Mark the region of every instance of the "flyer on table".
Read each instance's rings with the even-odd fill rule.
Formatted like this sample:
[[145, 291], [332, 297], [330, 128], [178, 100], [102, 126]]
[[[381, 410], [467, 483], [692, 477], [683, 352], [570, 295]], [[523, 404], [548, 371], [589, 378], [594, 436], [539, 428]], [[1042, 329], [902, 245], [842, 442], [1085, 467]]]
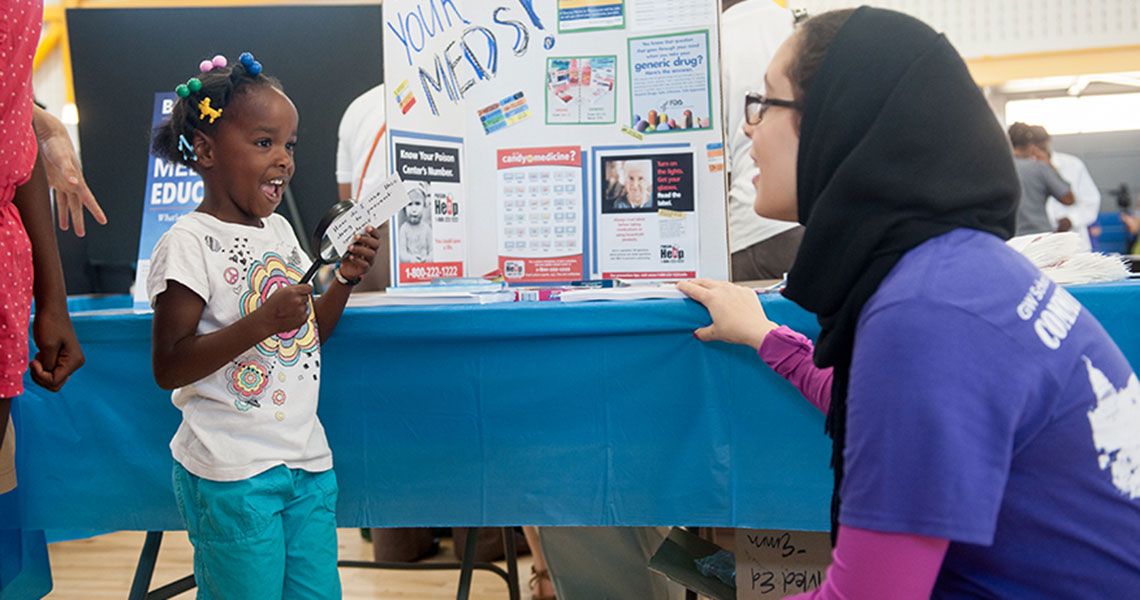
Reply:
[[[148, 156], [148, 171], [135, 280], [133, 288], [133, 305], [136, 310], [149, 310], [146, 282], [149, 271], [151, 254], [156, 243], [178, 218], [197, 209], [204, 197], [204, 185], [199, 175], [187, 167], [170, 162], [157, 156], [150, 150]], [[152, 122], [152, 131], [170, 116], [177, 96], [172, 92], [160, 92], [155, 94]]]
[[599, 269], [604, 279], [679, 279], [696, 277], [699, 261], [699, 227], [694, 188], [694, 158], [692, 152], [661, 151], [661, 153], [604, 155], [600, 159], [600, 176], [595, 192], [599, 201], [598, 228], [597, 232]]
[[440, 138], [433, 140], [400, 137], [399, 132], [393, 132], [394, 163], [396, 172], [404, 183], [408, 201], [396, 215], [395, 240], [395, 260], [398, 266], [398, 284], [429, 282], [433, 279], [464, 276], [465, 252], [465, 224], [466, 196], [462, 178], [463, 148], [461, 140]]
[[584, 196], [581, 148], [569, 147], [502, 149], [497, 152], [498, 176], [499, 268], [509, 283], [565, 282], [583, 279]]

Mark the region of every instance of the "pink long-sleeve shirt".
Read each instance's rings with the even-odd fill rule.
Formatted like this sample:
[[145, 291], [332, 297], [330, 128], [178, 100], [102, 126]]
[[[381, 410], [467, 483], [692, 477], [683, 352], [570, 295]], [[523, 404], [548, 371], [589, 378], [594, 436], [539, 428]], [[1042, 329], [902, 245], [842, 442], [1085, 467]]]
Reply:
[[[831, 563], [822, 586], [816, 590], [791, 597], [797, 600], [909, 599], [929, 598], [949, 544], [947, 539], [907, 534], [887, 533], [840, 525]], [[782, 325], [767, 335], [758, 350], [759, 357], [775, 371], [795, 386], [813, 405], [826, 415], [830, 405], [833, 373], [831, 368], [821, 369], [812, 362], [813, 344], [806, 337]]]

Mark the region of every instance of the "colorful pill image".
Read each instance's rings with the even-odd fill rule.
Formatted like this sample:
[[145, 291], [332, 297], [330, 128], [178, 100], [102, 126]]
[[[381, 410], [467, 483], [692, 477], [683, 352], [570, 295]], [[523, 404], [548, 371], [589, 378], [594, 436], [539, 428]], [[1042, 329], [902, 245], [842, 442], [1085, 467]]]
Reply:
[[644, 120], [640, 120], [635, 126], [635, 130], [639, 132], [645, 132], [648, 126], [648, 122]]

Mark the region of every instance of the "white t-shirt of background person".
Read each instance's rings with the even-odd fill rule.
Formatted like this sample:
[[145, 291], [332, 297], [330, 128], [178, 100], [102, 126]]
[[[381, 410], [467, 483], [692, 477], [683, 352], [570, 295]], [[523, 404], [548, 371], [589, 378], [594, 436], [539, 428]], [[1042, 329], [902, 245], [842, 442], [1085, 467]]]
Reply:
[[[323, 427], [317, 417], [320, 369], [320, 347], [316, 320], [310, 304], [310, 319], [297, 330], [276, 334], [248, 349], [217, 371], [196, 382], [174, 390], [171, 401], [182, 411], [183, 420], [170, 445], [175, 460], [193, 474], [215, 482], [247, 479], [278, 465], [317, 473], [332, 468], [332, 458]], [[147, 284], [151, 306], [172, 280], [192, 290], [206, 302], [196, 332], [201, 336], [222, 329], [258, 309], [276, 289], [297, 283], [310, 264], [286, 218], [276, 214], [264, 219], [262, 227], [226, 223], [200, 211], [181, 216], [156, 244]]]
[[1070, 219], [1073, 231], [1079, 233], [1083, 251], [1091, 251], [1091, 240], [1088, 233], [1088, 227], [1095, 223], [1099, 215], [1101, 204], [1101, 195], [1086, 166], [1080, 158], [1066, 153], [1054, 152], [1052, 156], [1052, 163], [1059, 173], [1070, 185], [1075, 201], [1073, 205], [1065, 206], [1056, 199], [1051, 197], [1046, 201], [1046, 211], [1049, 219], [1055, 230], [1059, 219], [1066, 217]]
[[381, 84], [369, 90], [355, 99], [348, 107], [343, 115], [338, 128], [338, 146], [336, 164], [336, 179], [338, 184], [351, 184], [352, 198], [359, 198], [361, 175], [364, 174], [364, 190], [378, 190], [386, 178], [387, 166], [387, 133], [377, 138], [385, 124], [385, 86]]
[[759, 171], [750, 156], [751, 140], [742, 131], [744, 120], [744, 97], [747, 92], [764, 93], [763, 76], [779, 45], [793, 33], [793, 17], [789, 11], [780, 7], [770, 0], [745, 0], [723, 12], [721, 20], [722, 66], [723, 87], [727, 109], [727, 149], [730, 162], [729, 219], [730, 252], [737, 252], [793, 228], [797, 224], [760, 217], [754, 211], [755, 189], [751, 180]]

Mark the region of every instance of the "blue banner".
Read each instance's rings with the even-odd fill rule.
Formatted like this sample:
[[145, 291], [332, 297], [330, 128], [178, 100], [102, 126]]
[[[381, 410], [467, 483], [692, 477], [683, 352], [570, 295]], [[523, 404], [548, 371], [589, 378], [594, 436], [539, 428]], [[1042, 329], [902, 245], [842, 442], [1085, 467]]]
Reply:
[[[148, 170], [135, 281], [133, 292], [135, 309], [149, 309], [149, 303], [146, 291], [146, 280], [150, 264], [150, 257], [155, 245], [160, 238], [178, 218], [196, 209], [203, 199], [204, 185], [199, 175], [191, 169], [156, 156], [151, 148], [148, 154]], [[169, 118], [177, 97], [173, 92], [161, 92], [155, 94], [152, 122], [152, 131]]]

